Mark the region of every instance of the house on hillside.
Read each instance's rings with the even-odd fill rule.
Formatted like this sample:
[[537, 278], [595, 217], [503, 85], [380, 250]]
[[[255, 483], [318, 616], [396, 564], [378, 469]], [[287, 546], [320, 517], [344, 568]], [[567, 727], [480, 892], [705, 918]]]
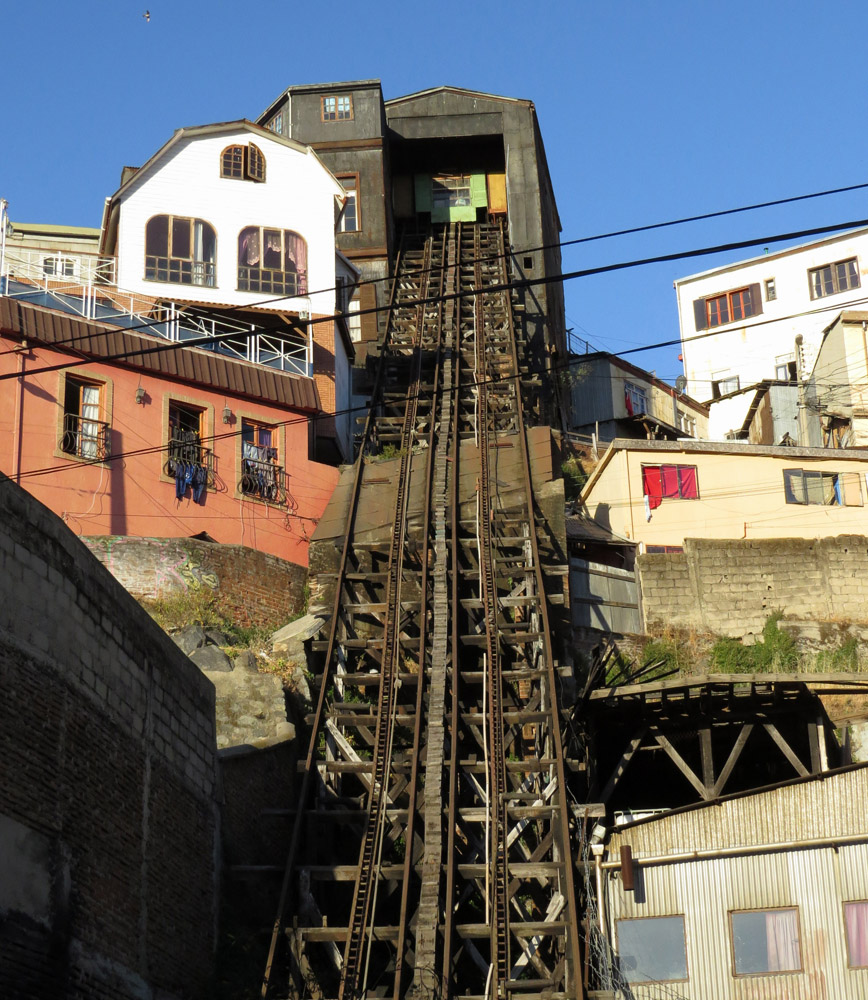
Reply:
[[196, 536], [248, 546], [306, 565], [308, 539], [336, 481], [335, 464], [352, 457], [353, 437], [349, 373], [354, 353], [345, 311], [359, 270], [334, 247], [335, 221], [345, 207], [345, 191], [309, 147], [243, 121], [180, 130], [139, 169], [124, 168], [120, 189], [106, 203], [99, 246], [79, 255], [50, 232], [4, 242], [0, 256], [0, 336], [7, 346], [0, 369], [11, 378], [0, 387], [1, 468], [84, 535]]
[[[773, 252], [682, 278], [675, 282], [687, 393], [710, 405], [710, 436], [737, 432], [743, 425], [753, 397], [733, 395], [769, 381], [784, 384], [805, 380], [814, 367], [825, 331], [836, 314], [866, 302], [864, 275], [868, 272], [868, 227]], [[727, 401], [725, 416], [716, 414], [719, 399]]]
[[685, 538], [820, 538], [844, 533], [863, 534], [868, 530], [866, 513], [868, 452], [850, 449], [833, 452], [817, 448], [764, 446], [733, 442], [638, 440], [614, 439], [582, 490], [581, 500], [588, 515], [598, 524], [621, 537], [641, 544], [646, 552], [663, 552], [682, 547]]
[[807, 443], [815, 447], [840, 448], [862, 448], [868, 445], [868, 311], [845, 310], [825, 329], [813, 368], [807, 376], [803, 389], [802, 416]]
[[569, 430], [585, 437], [593, 437], [597, 443], [606, 443], [616, 438], [639, 438], [675, 440], [681, 438], [704, 438], [708, 436], [708, 408], [664, 382], [655, 375], [611, 354], [600, 352], [571, 356], [569, 367], [570, 403]]

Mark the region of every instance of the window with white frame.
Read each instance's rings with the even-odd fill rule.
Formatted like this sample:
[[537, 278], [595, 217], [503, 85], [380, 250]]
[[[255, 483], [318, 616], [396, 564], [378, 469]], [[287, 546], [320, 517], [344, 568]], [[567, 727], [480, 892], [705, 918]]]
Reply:
[[712, 398], [719, 398], [733, 392], [737, 392], [740, 387], [740, 379], [738, 375], [721, 374], [716, 376], [712, 375], [712, 381], [711, 385], [712, 391]]
[[775, 278], [765, 279], [765, 285], [766, 301], [773, 301], [777, 299]]
[[734, 970], [735, 976], [763, 975], [801, 970], [800, 938], [797, 907], [788, 907], [762, 910], [734, 911], [730, 913]]
[[347, 325], [351, 341], [355, 343], [361, 341], [361, 318], [359, 313], [360, 305], [360, 299], [356, 297], [349, 302], [347, 318]]
[[629, 983], [678, 982], [688, 979], [685, 939], [684, 917], [679, 915], [617, 920], [617, 950], [620, 968]]
[[67, 277], [75, 277], [76, 263], [74, 259], [68, 257], [51, 255], [43, 258], [43, 272], [46, 276]]
[[360, 230], [360, 219], [358, 197], [358, 181], [356, 175], [341, 175], [336, 178], [345, 190], [346, 200], [340, 219], [339, 232], [355, 232]]
[[641, 387], [625, 381], [625, 404], [628, 416], [643, 414], [647, 412], [647, 397], [646, 390]]

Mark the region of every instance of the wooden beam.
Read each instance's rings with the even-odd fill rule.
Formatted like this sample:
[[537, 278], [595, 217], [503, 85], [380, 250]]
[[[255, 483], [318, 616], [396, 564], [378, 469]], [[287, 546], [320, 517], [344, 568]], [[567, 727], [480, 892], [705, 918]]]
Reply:
[[708, 791], [712, 792], [715, 782], [712, 747], [711, 724], [705, 726], [701, 729], [699, 734], [703, 776], [703, 784]]
[[712, 790], [712, 798], [719, 797], [729, 778], [740, 756], [748, 738], [754, 727], [752, 723], [745, 723], [742, 727], [726, 762]]
[[711, 790], [700, 780], [671, 743], [662, 733], [653, 733], [656, 741], [664, 750], [703, 800], [711, 799]]
[[773, 723], [763, 723], [764, 727], [789, 762], [801, 777], [807, 777], [810, 773], [805, 767]]
[[632, 739], [614, 769], [600, 797], [600, 802], [607, 803], [617, 784], [623, 775], [648, 732], [648, 727], [643, 727]]

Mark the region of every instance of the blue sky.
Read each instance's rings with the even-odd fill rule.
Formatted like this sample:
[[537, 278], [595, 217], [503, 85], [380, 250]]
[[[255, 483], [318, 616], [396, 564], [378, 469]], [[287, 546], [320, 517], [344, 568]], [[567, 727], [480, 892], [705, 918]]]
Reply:
[[[354, 7], [255, 0], [245, 3], [216, 0], [36, 0], [7, 7], [0, 20], [5, 86], [0, 196], [9, 199], [12, 220], [97, 226], [104, 198], [116, 189], [122, 165], [139, 165], [180, 126], [255, 116], [288, 84], [379, 77], [387, 98], [445, 83], [533, 100], [537, 107], [566, 239], [868, 181], [868, 141], [861, 113], [867, 85], [857, 42], [866, 36], [868, 4], [844, 0], [828, 7], [802, 0], [710, 3], [700, 0], [518, 3], [376, 2]], [[678, 336], [673, 279], [762, 251], [758, 249], [640, 268], [568, 282], [566, 289], [568, 325], [595, 346], [618, 351]], [[868, 217], [867, 190], [564, 249], [565, 271]], [[673, 380], [680, 370], [677, 347], [629, 355], [632, 361]]]

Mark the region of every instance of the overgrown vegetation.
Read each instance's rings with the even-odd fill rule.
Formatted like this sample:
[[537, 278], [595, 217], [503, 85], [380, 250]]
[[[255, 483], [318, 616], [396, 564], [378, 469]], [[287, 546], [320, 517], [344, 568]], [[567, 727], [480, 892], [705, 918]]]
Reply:
[[572, 456], [561, 463], [561, 470], [564, 481], [565, 500], [568, 502], [577, 500], [588, 478], [588, 474], [584, 470], [578, 458]]
[[712, 667], [716, 670], [728, 673], [766, 673], [795, 671], [800, 666], [800, 655], [793, 637], [779, 628], [779, 623], [783, 616], [783, 612], [775, 612], [768, 619], [764, 627], [762, 640], [748, 646], [736, 639], [725, 637], [719, 639], [711, 649], [710, 658]]

